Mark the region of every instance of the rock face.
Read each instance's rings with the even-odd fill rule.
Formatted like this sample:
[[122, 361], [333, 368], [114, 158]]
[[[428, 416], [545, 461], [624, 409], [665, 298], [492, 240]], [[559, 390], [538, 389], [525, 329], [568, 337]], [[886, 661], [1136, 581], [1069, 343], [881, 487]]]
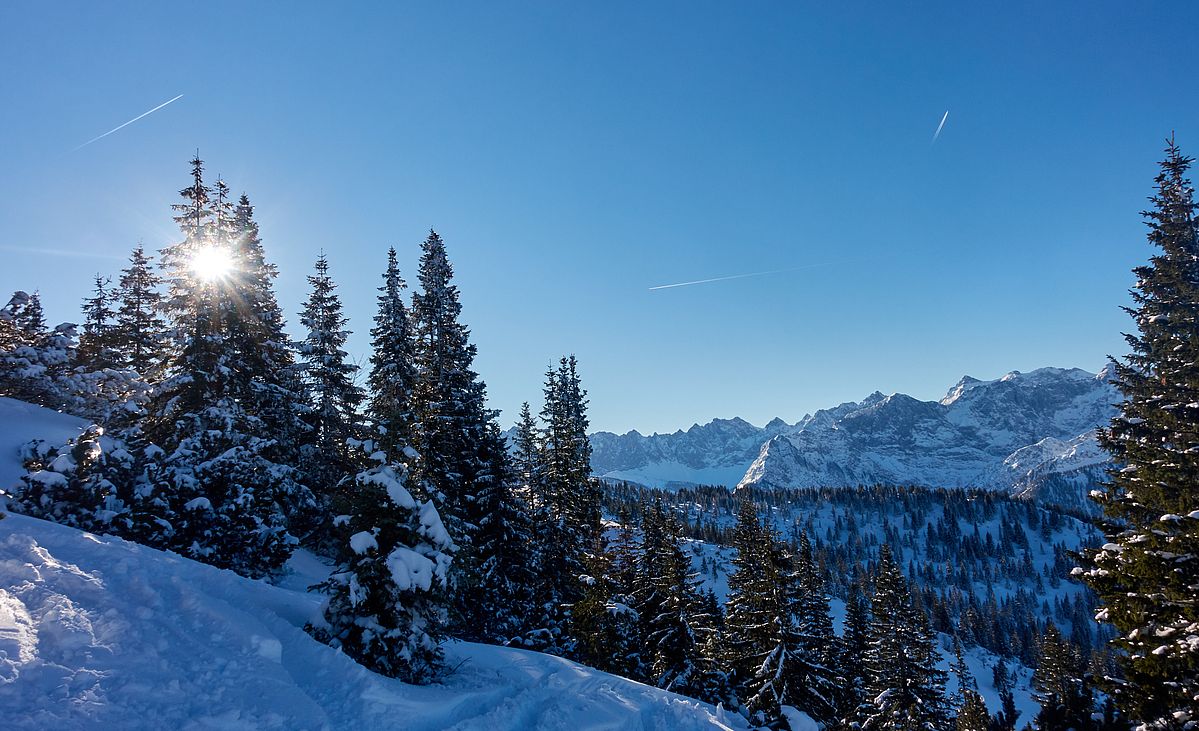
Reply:
[[593, 467], [597, 475], [655, 486], [706, 483], [748, 485], [770, 488], [832, 486], [881, 483], [1002, 489], [1077, 507], [1085, 505], [1079, 493], [1101, 476], [1108, 459], [1096, 443], [1094, 429], [1109, 422], [1119, 398], [1106, 370], [1096, 374], [1077, 369], [1042, 368], [1028, 373], [1013, 372], [989, 382], [965, 376], [939, 401], [921, 401], [902, 394], [885, 395], [876, 392], [862, 401], [822, 410], [790, 426], [777, 419], [762, 429], [740, 419], [720, 420], [669, 435], [593, 434]]

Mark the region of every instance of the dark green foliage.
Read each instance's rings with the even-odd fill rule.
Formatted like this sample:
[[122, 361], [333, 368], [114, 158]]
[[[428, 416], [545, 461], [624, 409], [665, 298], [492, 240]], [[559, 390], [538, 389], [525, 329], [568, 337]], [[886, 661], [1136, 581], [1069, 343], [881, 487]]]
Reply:
[[110, 279], [98, 274], [94, 277], [92, 295], [83, 300], [84, 330], [80, 333], [76, 357], [76, 362], [89, 371], [119, 367], [119, 355], [115, 351], [117, 332], [114, 307], [115, 292], [109, 285]]
[[1108, 544], [1091, 554], [1085, 578], [1098, 593], [1103, 607], [1097, 618], [1115, 626], [1123, 679], [1110, 681], [1107, 687], [1124, 715], [1153, 729], [1172, 729], [1199, 722], [1199, 645], [1194, 639], [1199, 613], [1195, 587], [1199, 585], [1199, 484], [1199, 243], [1193, 189], [1186, 175], [1192, 162], [1170, 139], [1157, 177], [1151, 209], [1144, 213], [1149, 228], [1148, 241], [1157, 248], [1148, 265], [1137, 267], [1132, 307], [1125, 309], [1135, 320], [1138, 332], [1125, 336], [1132, 352], [1123, 362], [1113, 361], [1116, 382], [1122, 393], [1121, 413], [1099, 437], [1118, 465], [1100, 499], [1111, 522], [1106, 529]]
[[880, 549], [878, 566], [874, 581], [875, 589], [871, 604], [870, 648], [867, 654], [867, 665], [870, 676], [867, 691], [867, 701], [859, 711], [863, 729], [916, 729], [938, 731], [948, 727], [949, 722], [944, 693], [945, 674], [935, 667], [938, 658], [926, 617], [913, 603], [908, 585], [893, 558], [889, 546], [884, 544]]
[[729, 595], [724, 646], [724, 658], [750, 716], [772, 727], [782, 726], [781, 705], [793, 706], [820, 721], [830, 721], [835, 713], [835, 692], [829, 670], [822, 665], [812, 649], [818, 639], [803, 634], [796, 620], [803, 591], [801, 578], [790, 554], [771, 529], [760, 524], [754, 504], [746, 499], [741, 506], [733, 538], [738, 554], [736, 561], [737, 571], [729, 578]]
[[418, 501], [407, 488], [407, 467], [387, 460], [377, 446], [368, 442], [354, 445], [360, 449], [362, 469], [344, 485], [338, 497], [337, 543], [341, 557], [338, 568], [320, 588], [331, 596], [323, 612], [324, 623], [309, 628], [316, 638], [334, 646], [373, 671], [413, 683], [428, 683], [440, 675], [443, 656], [439, 643], [444, 639], [448, 616], [447, 577], [454, 546], [431, 500]]
[[328, 261], [322, 253], [317, 259], [314, 273], [308, 277], [310, 291], [300, 316], [307, 335], [299, 344], [299, 353], [303, 362], [303, 380], [311, 402], [306, 419], [312, 432], [304, 453], [304, 471], [318, 498], [327, 505], [336, 487], [351, 469], [353, 458], [350, 442], [360, 436], [360, 422], [358, 408], [365, 395], [355, 383], [357, 368], [343, 348], [351, 331], [345, 330], [348, 320], [342, 313], [342, 305], [329, 271]]
[[1080, 659], [1071, 644], [1062, 637], [1054, 625], [1049, 624], [1041, 640], [1041, 651], [1038, 665], [1034, 673], [1032, 683], [1041, 708], [1033, 723], [1036, 728], [1045, 731], [1065, 731], [1071, 729], [1075, 731], [1088, 731], [1098, 728], [1092, 718], [1093, 708], [1092, 692], [1082, 675]]
[[957, 713], [955, 731], [990, 731], [992, 720], [984, 701], [976, 690], [967, 690], [963, 692], [965, 700]]
[[139, 244], [130, 255], [129, 266], [122, 271], [115, 293], [118, 304], [115, 319], [114, 347], [118, 354], [118, 367], [134, 370], [146, 380], [152, 382], [161, 377], [167, 356], [166, 325], [161, 316], [162, 296], [158, 290], [161, 280], [152, 267], [152, 257], [145, 253], [143, 246]]

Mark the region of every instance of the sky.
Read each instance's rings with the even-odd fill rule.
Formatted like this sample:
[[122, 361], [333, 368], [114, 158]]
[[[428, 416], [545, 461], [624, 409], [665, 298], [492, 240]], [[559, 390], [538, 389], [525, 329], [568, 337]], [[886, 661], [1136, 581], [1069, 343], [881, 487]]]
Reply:
[[[509, 425], [523, 400], [539, 408], [544, 370], [562, 354], [577, 354], [595, 429], [669, 432], [718, 417], [787, 420], [880, 390], [935, 400], [964, 374], [985, 379], [1044, 366], [1101, 368], [1107, 355], [1123, 355], [1130, 270], [1150, 255], [1141, 217], [1165, 139], [1173, 130], [1184, 150], [1199, 155], [1199, 97], [1192, 92], [1198, 64], [1188, 33], [1199, 21], [1196, 3], [715, 3], [693, 2], [389, 3], [0, 3], [0, 291], [39, 290], [51, 321], [73, 321], [95, 273], [116, 274], [138, 241], [154, 250], [179, 238], [170, 216], [197, 148], [208, 169], [254, 202], [268, 256], [279, 266], [278, 296], [294, 327], [315, 257], [325, 251], [351, 323], [350, 352], [365, 364], [374, 299], [389, 245], [397, 247], [405, 278], [414, 281], [420, 243], [432, 226], [445, 238], [492, 405]], [[180, 94], [179, 99], [106, 137], [83, 144]], [[683, 288], [655, 286], [721, 278]]]

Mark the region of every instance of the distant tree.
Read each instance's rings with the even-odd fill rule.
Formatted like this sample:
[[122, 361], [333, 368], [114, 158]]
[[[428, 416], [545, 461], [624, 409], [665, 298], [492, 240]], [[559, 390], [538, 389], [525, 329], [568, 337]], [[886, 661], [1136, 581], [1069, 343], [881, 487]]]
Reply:
[[92, 371], [119, 366], [119, 356], [115, 353], [116, 337], [115, 313], [113, 305], [115, 295], [108, 278], [98, 274], [94, 276], [92, 296], [83, 299], [83, 331], [80, 335], [77, 351], [77, 363], [84, 368]]
[[139, 244], [130, 255], [129, 266], [123, 270], [114, 294], [116, 301], [114, 348], [118, 353], [118, 367], [137, 371], [148, 383], [161, 379], [167, 356], [165, 339], [166, 335], [166, 322], [161, 318], [162, 296], [158, 289], [162, 281], [152, 267], [152, 257], [146, 254], [143, 246]]

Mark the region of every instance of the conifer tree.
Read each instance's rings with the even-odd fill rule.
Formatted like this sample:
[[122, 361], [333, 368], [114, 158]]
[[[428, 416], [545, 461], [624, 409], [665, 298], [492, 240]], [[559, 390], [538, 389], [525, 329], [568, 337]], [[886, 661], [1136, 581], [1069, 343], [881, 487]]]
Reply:
[[136, 371], [146, 381], [155, 382], [161, 378], [166, 358], [166, 324], [161, 316], [162, 296], [158, 289], [162, 281], [152, 267], [152, 257], [146, 254], [143, 246], [139, 244], [130, 255], [128, 267], [122, 271], [114, 296], [118, 304], [115, 316], [114, 348], [118, 355], [118, 367]]
[[965, 699], [956, 718], [956, 731], [990, 731], [992, 719], [981, 695], [975, 690], [967, 690], [963, 692]]
[[360, 448], [362, 469], [346, 482], [337, 499], [340, 558], [338, 567], [321, 589], [331, 596], [323, 611], [323, 622], [309, 628], [316, 638], [339, 649], [373, 671], [412, 683], [429, 683], [440, 674], [444, 655], [439, 644], [444, 637], [448, 616], [447, 577], [455, 547], [432, 500], [419, 501], [407, 487], [408, 467], [390, 459], [370, 441], [355, 444]]
[[97, 273], [93, 281], [93, 290], [91, 296], [84, 299], [83, 304], [84, 322], [77, 349], [76, 360], [83, 368], [92, 371], [118, 367], [118, 357], [114, 351], [116, 326], [113, 306], [114, 292], [109, 286], [111, 280]]
[[409, 315], [403, 296], [406, 285], [399, 271], [395, 248], [389, 248], [383, 286], [379, 288], [378, 305], [371, 332], [373, 349], [368, 382], [370, 393], [367, 412], [374, 430], [374, 438], [386, 453], [396, 456], [397, 445], [411, 445], [414, 416], [414, 394], [417, 376], [414, 342]]
[[535, 601], [534, 594], [537, 581], [536, 527], [527, 505], [520, 497], [519, 484], [508, 467], [505, 441], [494, 421], [489, 421], [480, 456], [482, 463], [492, 465], [491, 471], [478, 475], [474, 509], [479, 516], [470, 554], [469, 584], [460, 585], [458, 597], [460, 634], [482, 641], [507, 644], [536, 626], [529, 615]]
[[598, 536], [586, 559], [586, 573], [583, 578], [583, 592], [581, 598], [574, 604], [570, 615], [571, 655], [579, 661], [601, 670], [640, 680], [646, 679], [645, 663], [642, 653], [644, 643], [639, 624], [640, 616], [632, 606], [631, 597], [619, 593], [612, 574], [612, 557]]
[[1099, 595], [1102, 607], [1096, 619], [1113, 624], [1120, 634], [1114, 641], [1124, 678], [1108, 686], [1123, 714], [1146, 729], [1179, 729], [1199, 722], [1199, 644], [1194, 641], [1199, 614], [1195, 588], [1199, 583], [1199, 405], [1199, 235], [1193, 189], [1187, 175], [1192, 162], [1170, 138], [1156, 180], [1151, 209], [1146, 213], [1149, 243], [1158, 249], [1147, 265], [1137, 267], [1132, 307], [1125, 308], [1135, 321], [1138, 332], [1125, 336], [1132, 352], [1123, 362], [1113, 361], [1116, 384], [1124, 396], [1119, 415], [1099, 437], [1117, 465], [1099, 498], [1109, 519], [1106, 545], [1090, 554], [1091, 564], [1082, 574]]
[[806, 652], [806, 638], [800, 634], [795, 619], [802, 590], [792, 557], [771, 529], [760, 524], [752, 501], [742, 500], [732, 541], [737, 550], [736, 571], [729, 579], [729, 598], [726, 624], [725, 657], [751, 717], [774, 728], [783, 725], [782, 706], [793, 706], [820, 721], [830, 721], [835, 713], [833, 690], [823, 677], [823, 670]]
[[869, 606], [860, 584], [855, 582], [851, 586], [850, 595], [846, 602], [846, 613], [842, 646], [844, 652], [840, 665], [844, 681], [838, 702], [838, 716], [846, 725], [866, 698], [866, 688], [869, 678], [866, 662], [870, 646]]
[[1088, 731], [1097, 727], [1092, 717], [1093, 699], [1090, 689], [1081, 676], [1080, 662], [1069, 642], [1062, 637], [1054, 625], [1050, 622], [1041, 638], [1038, 665], [1033, 675], [1033, 684], [1041, 709], [1034, 721], [1035, 728], [1045, 731], [1060, 729], [1073, 729], [1077, 731]]
[[[328, 260], [322, 253], [316, 261], [314, 274], [307, 277], [311, 288], [300, 316], [307, 336], [299, 344], [299, 352], [304, 364], [304, 380], [311, 403], [307, 416], [311, 432], [311, 438], [303, 456], [304, 471], [323, 506], [329, 506], [336, 486], [352, 471], [353, 459], [351, 441], [360, 438], [360, 419], [357, 411], [365, 395], [354, 381], [357, 370], [343, 347], [350, 333], [345, 327], [348, 320], [342, 313], [342, 305], [329, 271]], [[316, 538], [319, 544], [325, 540], [324, 535]]]
[[421, 458], [419, 469], [421, 480], [430, 486], [434, 499], [444, 506], [448, 527], [463, 551], [455, 570], [471, 574], [478, 566], [471, 556], [473, 539], [482, 518], [476, 498], [482, 482], [491, 483], [502, 473], [502, 466], [487, 461], [494, 451], [488, 444], [488, 422], [495, 417], [485, 406], [485, 386], [473, 369], [476, 348], [469, 340], [470, 332], [460, 321], [461, 305], [443, 240], [432, 230], [423, 243], [418, 272], [420, 290], [413, 295], [411, 312], [417, 373], [414, 395], [413, 443]]
[[[237, 335], [247, 328], [241, 303], [247, 296], [245, 264], [223, 218], [213, 224], [200, 160], [193, 160], [193, 184], [182, 192], [186, 202], [176, 207], [184, 240], [164, 249], [164, 262], [171, 277], [171, 299], [167, 301], [178, 350], [169, 367], [168, 377], [156, 391], [143, 422], [145, 437], [163, 456], [145, 466], [148, 493], [160, 495], [169, 508], [158, 540], [186, 555], [251, 576], [263, 576], [282, 566], [296, 541], [288, 532], [287, 507], [306, 491], [294, 467], [273, 460], [276, 440], [255, 408], [256, 353], [249, 353]], [[228, 275], [203, 278], [186, 258], [205, 251], [228, 262]]]
[[716, 665], [716, 660], [704, 651], [714, 646], [709, 640], [715, 629], [699, 592], [698, 580], [693, 574], [690, 561], [680, 546], [679, 527], [673, 517], [665, 514], [657, 503], [650, 512], [643, 547], [641, 582], [650, 598], [641, 610], [642, 630], [647, 654], [646, 661], [649, 681], [661, 688], [714, 703], [728, 701], [727, 679]]
[[906, 581], [895, 562], [888, 544], [880, 547], [874, 595], [872, 599], [870, 648], [866, 657], [870, 678], [867, 701], [859, 711], [863, 730], [918, 729], [925, 731], [940, 731], [947, 728], [949, 723], [944, 694], [944, 673], [936, 668], [937, 656], [931, 631], [923, 614], [914, 604]]

